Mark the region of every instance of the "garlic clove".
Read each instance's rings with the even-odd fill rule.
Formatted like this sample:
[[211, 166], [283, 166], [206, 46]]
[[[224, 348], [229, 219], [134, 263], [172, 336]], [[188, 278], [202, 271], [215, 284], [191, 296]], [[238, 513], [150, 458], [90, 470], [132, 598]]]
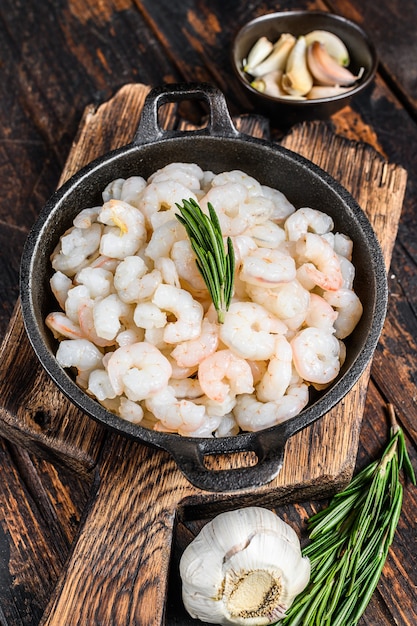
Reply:
[[296, 42], [296, 38], [292, 35], [288, 33], [283, 33], [274, 45], [271, 52], [262, 63], [259, 64], [252, 68], [249, 72], [253, 77], [259, 77], [273, 71], [279, 70], [283, 71], [286, 65], [290, 53]]
[[252, 69], [258, 65], [270, 54], [274, 47], [273, 43], [264, 36], [259, 38], [251, 49], [246, 60], [244, 60], [243, 65], [243, 71], [250, 73]]
[[251, 86], [261, 92], [272, 97], [291, 99], [305, 99], [304, 96], [290, 95], [281, 87], [281, 84], [283, 73], [280, 69], [275, 71], [270, 72], [258, 78], [251, 82]]
[[306, 96], [307, 100], [318, 99], [332, 97], [338, 95], [343, 94], [351, 90], [352, 88], [351, 86], [347, 87], [340, 87], [342, 86], [313, 86]]
[[356, 76], [346, 68], [339, 65], [328, 53], [324, 45], [317, 40], [308, 46], [307, 51], [307, 61], [308, 67], [315, 80], [315, 84], [329, 86], [339, 85], [340, 86], [347, 86], [352, 85], [362, 76], [362, 71]]
[[250, 507], [221, 514], [208, 523], [183, 553], [180, 563], [180, 573], [183, 585], [183, 599], [185, 607], [192, 616], [208, 623], [256, 626], [268, 625], [282, 618], [294, 599], [306, 586], [310, 577], [310, 561], [302, 556], [298, 537], [294, 530], [271, 511], [258, 507]]
[[303, 96], [309, 92], [313, 84], [313, 79], [311, 74], [307, 65], [306, 51], [307, 51], [306, 41], [304, 36], [299, 36], [288, 57], [284, 74], [282, 78], [282, 86], [285, 91], [291, 95], [298, 96]]
[[350, 64], [350, 58], [348, 50], [343, 41], [334, 33], [324, 30], [314, 30], [305, 35], [307, 47], [315, 41], [318, 41], [324, 45], [329, 55], [337, 61], [338, 65], [346, 67]]

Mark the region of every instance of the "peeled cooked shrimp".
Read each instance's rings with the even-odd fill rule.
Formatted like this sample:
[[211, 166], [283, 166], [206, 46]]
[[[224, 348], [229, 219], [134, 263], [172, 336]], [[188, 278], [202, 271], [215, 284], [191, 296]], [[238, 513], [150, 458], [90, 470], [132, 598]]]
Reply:
[[286, 219], [296, 210], [294, 206], [281, 191], [270, 187], [266, 185], [261, 185], [262, 195], [273, 201], [273, 211], [271, 218], [274, 222], [279, 223], [283, 222]]
[[135, 254], [146, 240], [147, 234], [145, 226], [145, 221], [141, 211], [129, 204], [120, 200], [112, 199], [104, 204], [98, 217], [98, 221], [113, 227], [110, 231], [103, 234], [100, 244], [100, 254], [114, 258], [123, 259], [127, 256]]
[[189, 292], [183, 289], [179, 289], [171, 285], [161, 284], [156, 290], [151, 301], [155, 304], [162, 310], [172, 313], [176, 316], [176, 322], [169, 322], [164, 330], [164, 340], [168, 343], [178, 343], [197, 338], [201, 332], [201, 327], [204, 311], [202, 305], [194, 299]]
[[148, 183], [158, 183], [168, 181], [175, 181], [180, 183], [189, 189], [194, 191], [200, 189], [200, 184], [204, 177], [204, 172], [197, 164], [191, 163], [174, 162], [176, 163], [171, 163], [156, 171], [148, 178]]
[[314, 293], [311, 293], [309, 305], [305, 319], [305, 324], [307, 325], [325, 330], [331, 334], [335, 332], [335, 322], [338, 316], [337, 312], [333, 308], [327, 301], [326, 299]]
[[67, 368], [75, 367], [80, 372], [89, 372], [101, 366], [102, 362], [103, 354], [90, 340], [82, 339], [68, 339], [60, 342], [56, 355], [57, 361], [62, 367]]
[[150, 182], [144, 190], [140, 199], [138, 206], [145, 218], [147, 225], [151, 227], [153, 218], [156, 214], [170, 211], [169, 216], [171, 220], [172, 209], [177, 213], [176, 203], [182, 204], [183, 199], [192, 199], [197, 200], [196, 195], [182, 183], [175, 180], [164, 180], [159, 182]]
[[326, 384], [332, 381], [338, 375], [340, 368], [340, 362], [339, 358], [340, 350], [339, 340], [333, 334], [318, 328], [310, 327], [299, 331], [291, 341], [294, 363], [296, 369], [301, 378], [311, 383]]
[[284, 334], [287, 328], [283, 322], [275, 317], [261, 305], [253, 302], [232, 302], [225, 315], [224, 322], [220, 327], [220, 338], [225, 345], [229, 347], [232, 352], [243, 359], [258, 360], [269, 359], [274, 353], [277, 334]]
[[256, 397], [263, 402], [276, 401], [280, 399], [285, 393], [290, 383], [292, 376], [292, 361], [293, 357], [291, 345], [285, 337], [281, 335], [276, 338], [275, 349], [275, 353], [269, 361], [266, 371], [256, 388]]
[[239, 274], [240, 279], [248, 283], [262, 287], [274, 287], [278, 286], [282, 283], [294, 280], [296, 276], [296, 267], [294, 259], [288, 254], [276, 249], [259, 248], [251, 252], [243, 259]]
[[182, 342], [177, 345], [172, 352], [172, 356], [180, 367], [192, 367], [197, 365], [203, 360], [212, 354], [216, 351], [219, 343], [219, 328], [218, 324], [211, 322], [206, 318], [204, 318], [201, 327], [201, 333], [197, 338]]
[[117, 395], [125, 394], [131, 401], [139, 401], [147, 398], [165, 388], [172, 373], [171, 365], [164, 355], [154, 346], [146, 342], [142, 342], [120, 347], [113, 352], [107, 362], [107, 369], [110, 382]]
[[99, 337], [109, 340], [114, 340], [121, 329], [123, 320], [129, 317], [131, 310], [129, 305], [121, 301], [117, 294], [111, 294], [106, 297], [95, 301], [93, 312], [95, 331]]
[[298, 239], [296, 245], [297, 260], [304, 269], [306, 276], [316, 285], [325, 290], [336, 291], [341, 288], [343, 281], [339, 258], [331, 246], [325, 239], [314, 233], [307, 233]]
[[84, 268], [74, 276], [74, 283], [78, 285], [84, 285], [88, 290], [89, 294], [92, 299], [99, 297], [106, 297], [111, 293], [113, 286], [113, 275], [110, 271], [100, 267], [93, 267], [89, 266]]
[[343, 339], [350, 335], [362, 316], [363, 311], [363, 307], [358, 296], [353, 290], [343, 288], [333, 292], [326, 292], [323, 296], [327, 303], [333, 307], [337, 312], [337, 318], [334, 324], [336, 338]]
[[63, 310], [65, 307], [65, 302], [68, 295], [68, 291], [73, 285], [72, 280], [66, 275], [60, 271], [56, 271], [52, 276], [50, 280], [50, 285], [53, 293], [57, 301]]
[[102, 234], [102, 228], [100, 224], [94, 223], [88, 229], [73, 227], [67, 231], [65, 235], [61, 237], [60, 242], [51, 256], [52, 268], [57, 271], [60, 271], [69, 276], [73, 276], [78, 271], [87, 264], [88, 260], [94, 253], [98, 251]]
[[229, 395], [235, 396], [242, 393], [253, 393], [253, 380], [251, 368], [245, 360], [237, 356], [231, 350], [225, 349], [216, 352], [201, 362], [198, 371], [198, 379], [204, 392], [208, 397], [216, 402], [223, 403]]
[[116, 269], [114, 276], [114, 286], [121, 300], [127, 303], [137, 303], [144, 299], [150, 298], [162, 281], [162, 277], [159, 270], [150, 271], [142, 258], [138, 256], [126, 256], [119, 264]]
[[252, 300], [262, 305], [269, 311], [281, 320], [291, 330], [297, 330], [304, 322], [308, 309], [310, 298], [310, 293], [302, 286], [298, 280], [294, 280], [289, 282], [281, 284], [274, 288], [263, 288], [248, 284], [247, 291]]
[[172, 388], [168, 386], [157, 393], [147, 398], [145, 402], [147, 407], [160, 421], [164, 428], [170, 431], [179, 433], [184, 435], [196, 430], [202, 426], [205, 420], [206, 415], [204, 406], [185, 399], [177, 399]]
[[308, 402], [308, 387], [304, 384], [292, 385], [288, 390], [286, 394], [276, 401], [260, 402], [255, 396], [247, 394], [243, 394], [237, 397], [236, 405], [233, 411], [237, 423], [242, 430], [247, 431], [257, 431], [274, 426], [299, 414]]
[[45, 324], [52, 332], [55, 338], [64, 337], [71, 339], [77, 339], [84, 338], [84, 335], [78, 323], [75, 322], [69, 318], [62, 312], [53, 312], [48, 314], [45, 320]]
[[285, 229], [287, 233], [287, 236], [290, 241], [296, 241], [301, 237], [305, 235], [309, 232], [320, 234], [328, 233], [332, 230], [334, 225], [333, 220], [330, 216], [318, 210], [307, 207], [304, 207], [297, 210], [291, 215], [287, 219], [285, 223]]

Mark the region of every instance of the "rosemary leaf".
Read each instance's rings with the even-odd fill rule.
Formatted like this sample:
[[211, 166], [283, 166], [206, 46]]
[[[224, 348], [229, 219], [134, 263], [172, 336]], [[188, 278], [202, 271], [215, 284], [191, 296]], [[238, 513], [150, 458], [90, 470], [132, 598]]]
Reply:
[[327, 508], [312, 516], [308, 521], [311, 542], [303, 549], [303, 554], [311, 560], [311, 578], [308, 586], [295, 600], [284, 619], [279, 622], [279, 626], [356, 626], [366, 608], [377, 585], [396, 531], [402, 507], [403, 489], [399, 476], [401, 469], [412, 483], [416, 484], [414, 470], [407, 452], [404, 435], [396, 420], [393, 406], [388, 405], [391, 424], [390, 438], [379, 460], [372, 463], [356, 475], [346, 489], [334, 496]]
[[182, 205], [175, 203], [181, 214], [176, 216], [180, 222], [185, 228], [193, 250], [196, 256], [196, 265], [203, 278], [217, 312], [219, 323], [223, 323], [225, 314], [229, 307], [233, 293], [235, 266], [235, 259], [233, 245], [229, 236], [226, 241], [227, 253], [226, 251], [220, 224], [218, 217], [212, 205], [208, 203], [209, 216], [205, 214], [195, 200], [191, 199], [187, 200], [182, 199]]

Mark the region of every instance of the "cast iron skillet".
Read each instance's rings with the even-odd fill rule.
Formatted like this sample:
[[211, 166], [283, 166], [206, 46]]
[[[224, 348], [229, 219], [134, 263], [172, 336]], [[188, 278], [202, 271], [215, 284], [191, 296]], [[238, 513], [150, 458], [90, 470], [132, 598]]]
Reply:
[[[289, 437], [321, 417], [343, 398], [362, 374], [374, 351], [382, 328], [387, 306], [387, 287], [383, 257], [377, 240], [369, 221], [350, 194], [325, 172], [304, 158], [275, 144], [240, 134], [232, 123], [223, 94], [209, 84], [172, 84], [153, 89], [146, 99], [137, 131], [131, 143], [92, 162], [76, 174], [54, 194], [44, 207], [26, 242], [21, 263], [21, 299], [24, 323], [31, 343], [43, 367], [63, 393], [82, 411], [107, 427], [123, 435], [169, 452], [190, 482], [204, 490], [225, 491], [258, 486], [270, 481], [278, 474], [283, 462], [284, 446]], [[63, 232], [72, 225], [73, 218], [82, 208], [101, 204], [101, 192], [110, 181], [135, 175], [146, 177], [159, 168], [173, 161], [197, 162], [203, 169], [218, 172], [240, 169], [262, 182], [283, 191], [296, 207], [311, 206], [330, 214], [335, 221], [335, 230], [348, 234], [354, 242], [355, 288], [364, 306], [362, 319], [347, 342], [347, 359], [336, 382], [325, 391], [312, 397], [308, 406], [297, 416], [279, 425], [254, 433], [249, 432], [223, 438], [194, 438], [152, 431], [125, 421], [106, 410], [79, 388], [69, 374], [58, 365], [54, 355], [58, 344], [44, 324], [45, 316], [57, 307], [49, 288], [51, 272], [49, 258]], [[158, 112], [164, 103], [195, 99], [205, 102], [209, 110], [209, 120], [205, 129], [189, 132], [161, 129]], [[257, 458], [257, 465], [217, 471], [206, 469], [204, 456], [252, 450]]]

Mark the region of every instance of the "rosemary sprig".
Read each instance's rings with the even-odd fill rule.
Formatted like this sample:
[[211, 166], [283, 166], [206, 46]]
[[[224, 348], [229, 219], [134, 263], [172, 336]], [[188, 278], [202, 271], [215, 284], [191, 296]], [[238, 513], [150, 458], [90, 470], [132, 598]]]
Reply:
[[205, 282], [217, 312], [219, 323], [223, 323], [225, 314], [229, 307], [233, 292], [235, 261], [234, 251], [231, 239], [227, 237], [227, 253], [226, 253], [220, 224], [216, 213], [212, 205], [208, 203], [209, 216], [204, 214], [197, 202], [192, 199], [186, 200], [182, 199], [183, 206], [176, 204], [182, 215], [175, 215], [184, 226], [190, 239], [191, 245], [196, 255], [196, 264]]
[[309, 585], [295, 600], [284, 619], [279, 622], [279, 626], [356, 626], [366, 608], [377, 585], [391, 545], [401, 512], [403, 489], [399, 479], [399, 473], [402, 468], [412, 483], [416, 484], [415, 474], [409, 458], [403, 432], [396, 420], [393, 406], [389, 404], [388, 408], [391, 424], [390, 439], [380, 459], [364, 468], [343, 491], [335, 495], [327, 508], [313, 515], [308, 521], [310, 543], [303, 549], [303, 555], [309, 557], [311, 562], [311, 576]]

